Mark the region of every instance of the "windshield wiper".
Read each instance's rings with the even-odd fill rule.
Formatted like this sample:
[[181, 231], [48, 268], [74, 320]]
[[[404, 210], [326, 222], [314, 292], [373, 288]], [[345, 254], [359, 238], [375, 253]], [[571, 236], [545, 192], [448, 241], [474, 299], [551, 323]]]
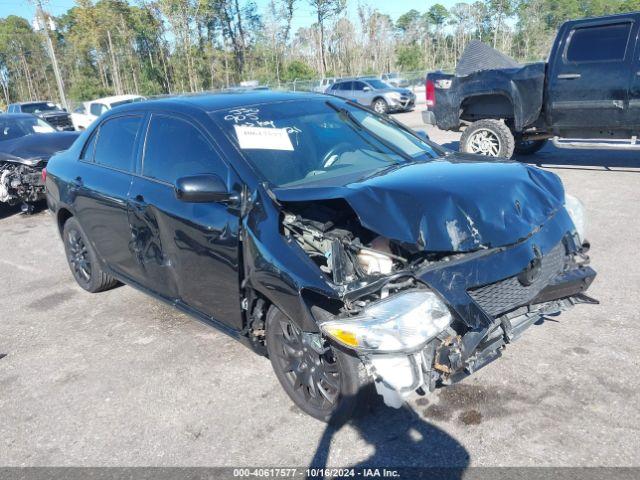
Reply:
[[326, 104], [340, 114], [341, 118], [347, 119], [347, 120], [358, 128], [367, 132], [379, 142], [394, 153], [398, 155], [408, 162], [415, 162], [415, 159], [408, 154], [378, 135], [363, 124], [348, 110], [336, 105], [330, 101], [326, 101]]

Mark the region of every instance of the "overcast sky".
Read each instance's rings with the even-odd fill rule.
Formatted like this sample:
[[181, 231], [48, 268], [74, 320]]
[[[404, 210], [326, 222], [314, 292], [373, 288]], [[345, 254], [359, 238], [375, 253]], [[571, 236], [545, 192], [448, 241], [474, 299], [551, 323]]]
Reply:
[[[441, 3], [449, 8], [458, 0], [441, 0], [441, 2], [420, 0], [367, 0], [362, 2], [376, 8], [382, 12], [391, 16], [394, 20], [407, 11], [413, 9], [423, 12], [436, 3]], [[0, 0], [0, 17], [5, 17], [9, 15], [18, 15], [31, 20], [36, 12], [33, 4], [26, 0]], [[298, 7], [294, 16], [293, 23], [294, 31], [301, 27], [310, 25], [314, 20], [313, 12], [306, 0], [298, 0]], [[60, 15], [76, 4], [75, 0], [43, 0], [46, 9], [54, 15]], [[354, 22], [357, 18], [356, 13], [359, 0], [348, 0], [348, 15]], [[255, 0], [262, 14], [269, 0]], [[129, 3], [135, 4], [135, 0]]]

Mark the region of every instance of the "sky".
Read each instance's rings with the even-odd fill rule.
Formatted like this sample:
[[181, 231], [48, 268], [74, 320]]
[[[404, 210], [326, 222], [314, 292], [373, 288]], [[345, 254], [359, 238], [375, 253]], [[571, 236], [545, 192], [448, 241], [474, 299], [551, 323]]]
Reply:
[[[391, 16], [394, 20], [407, 11], [413, 9], [423, 12], [436, 3], [440, 3], [449, 8], [459, 0], [442, 0], [438, 1], [418, 0], [362, 0], [369, 6]], [[0, 0], [0, 17], [5, 17], [9, 15], [19, 15], [31, 21], [34, 15], [35, 9], [33, 1], [23, 0]], [[301, 27], [306, 27], [314, 22], [313, 11], [306, 0], [300, 0], [293, 19], [293, 27], [294, 31]], [[44, 8], [54, 15], [60, 15], [75, 5], [75, 0], [43, 0]], [[348, 15], [354, 22], [357, 18], [358, 0], [347, 0], [348, 6]], [[262, 14], [265, 10], [270, 0], [255, 0]], [[136, 1], [129, 1], [135, 5]]]

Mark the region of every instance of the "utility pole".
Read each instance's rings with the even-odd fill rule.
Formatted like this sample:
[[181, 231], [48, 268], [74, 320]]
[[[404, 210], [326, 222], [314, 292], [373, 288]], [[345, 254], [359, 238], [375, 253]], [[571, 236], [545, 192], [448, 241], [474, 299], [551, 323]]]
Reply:
[[60, 99], [62, 106], [68, 110], [68, 106], [64, 92], [64, 84], [60, 72], [52, 40], [50, 35], [49, 28], [55, 31], [55, 24], [51, 19], [46, 17], [42, 4], [42, 0], [35, 0], [36, 8], [36, 17], [34, 21], [34, 29], [37, 31], [43, 31], [51, 59]]

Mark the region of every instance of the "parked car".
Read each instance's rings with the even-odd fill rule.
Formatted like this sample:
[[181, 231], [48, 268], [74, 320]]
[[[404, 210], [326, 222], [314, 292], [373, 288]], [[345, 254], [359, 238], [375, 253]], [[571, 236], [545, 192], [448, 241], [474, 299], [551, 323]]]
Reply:
[[22, 203], [24, 212], [30, 212], [33, 208], [33, 203], [44, 199], [44, 183], [42, 177], [42, 171], [50, 157], [56, 152], [67, 149], [77, 137], [77, 133], [56, 131], [51, 125], [35, 115], [7, 113], [0, 116], [0, 203], [6, 203], [11, 205]]
[[329, 94], [356, 101], [359, 103], [370, 107], [378, 113], [382, 113], [402, 111], [409, 111], [413, 109], [415, 105], [415, 95], [410, 90], [401, 88], [396, 88], [389, 85], [376, 78], [360, 78], [351, 80], [340, 80], [333, 84], [327, 91]]
[[76, 130], [84, 130], [97, 118], [103, 113], [111, 109], [124, 104], [146, 100], [146, 97], [138, 95], [120, 95], [116, 96], [106, 97], [90, 101], [84, 102], [74, 110], [71, 116], [73, 124]]
[[327, 78], [322, 78], [318, 84], [313, 89], [314, 92], [319, 93], [324, 93], [338, 80], [334, 77], [325, 77]]
[[389, 73], [381, 74], [380, 79], [384, 82], [394, 87], [409, 87], [409, 81], [405, 78], [400, 76], [400, 73]]
[[8, 106], [7, 113], [23, 113], [36, 115], [58, 130], [69, 131], [73, 131], [74, 129], [69, 113], [59, 105], [50, 101], [37, 101], [33, 102], [29, 102], [13, 103]]
[[500, 356], [502, 349], [535, 323], [578, 303], [593, 302], [584, 293], [596, 275], [588, 265], [583, 208], [577, 199], [565, 193], [558, 175], [525, 164], [450, 153], [386, 116], [379, 115], [352, 102], [323, 95], [265, 92], [188, 96], [131, 104], [106, 113], [67, 151], [50, 160], [46, 182], [48, 203], [61, 235], [72, 274], [80, 286], [91, 293], [106, 290], [121, 282], [130, 284], [220, 330], [268, 357], [284, 390], [301, 409], [316, 418], [338, 422], [350, 416], [373, 384], [388, 405], [397, 407], [416, 389], [422, 393], [461, 379]]
[[428, 74], [426, 81], [428, 111], [424, 113], [424, 120], [446, 130], [457, 130], [466, 125], [460, 143], [460, 151], [508, 157], [514, 154], [534, 154], [551, 138], [555, 146], [561, 148], [616, 149], [640, 150], [636, 139], [640, 131], [640, 76], [636, 74], [640, 69], [640, 62], [636, 54], [640, 12], [625, 14], [570, 21], [560, 27], [547, 62], [522, 65], [481, 43], [472, 42], [459, 61], [455, 76], [441, 73]]

